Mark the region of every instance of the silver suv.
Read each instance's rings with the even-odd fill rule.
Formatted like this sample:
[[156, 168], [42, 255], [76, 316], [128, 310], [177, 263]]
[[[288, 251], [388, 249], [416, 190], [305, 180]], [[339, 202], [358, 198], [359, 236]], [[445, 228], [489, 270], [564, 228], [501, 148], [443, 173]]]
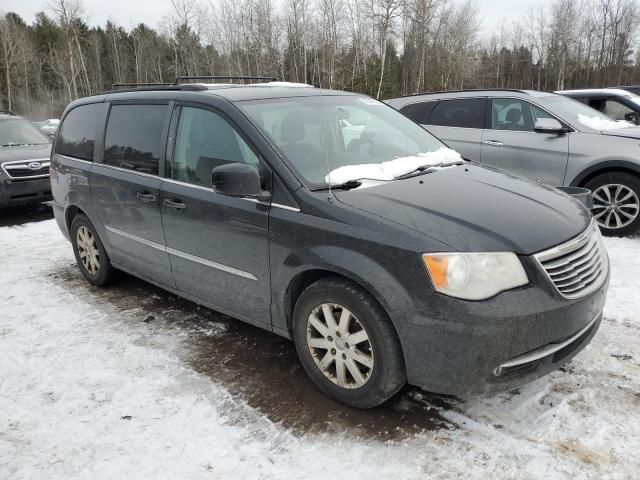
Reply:
[[640, 129], [627, 122], [618, 122], [575, 100], [551, 93], [521, 90], [469, 90], [407, 96], [390, 100], [389, 104], [424, 127], [467, 159], [511, 171], [530, 178], [556, 186], [579, 186], [589, 188], [593, 193], [593, 214], [604, 234], [621, 236], [640, 231]]

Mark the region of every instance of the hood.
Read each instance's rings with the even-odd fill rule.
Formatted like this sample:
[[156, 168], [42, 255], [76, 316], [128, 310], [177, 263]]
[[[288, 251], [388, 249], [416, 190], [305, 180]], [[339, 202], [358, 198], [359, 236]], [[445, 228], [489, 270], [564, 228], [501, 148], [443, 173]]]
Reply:
[[45, 144], [43, 145], [28, 145], [22, 146], [0, 147], [0, 163], [11, 161], [30, 160], [35, 160], [50, 159], [52, 144]]
[[577, 200], [559, 191], [507, 173], [471, 164], [467, 164], [411, 178], [395, 181], [372, 187], [346, 191], [335, 191], [335, 196], [342, 202], [417, 231], [436, 239], [459, 251], [510, 251], [527, 255], [555, 246], [576, 236], [587, 228], [591, 220], [591, 214]]
[[608, 130], [604, 130], [600, 132], [604, 135], [622, 137], [629, 138], [640, 139], [640, 127], [631, 127], [627, 128]]

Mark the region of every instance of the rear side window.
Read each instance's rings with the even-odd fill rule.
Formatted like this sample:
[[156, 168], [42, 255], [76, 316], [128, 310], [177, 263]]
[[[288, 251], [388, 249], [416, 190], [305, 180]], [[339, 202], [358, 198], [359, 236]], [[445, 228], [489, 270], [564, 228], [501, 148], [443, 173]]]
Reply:
[[105, 139], [104, 164], [154, 175], [159, 175], [159, 161], [163, 140], [163, 132], [166, 114], [168, 109], [167, 105], [139, 105], [112, 105], [109, 116]]
[[59, 154], [91, 161], [93, 157], [96, 127], [105, 104], [99, 103], [78, 106], [69, 112], [66, 116], [59, 130], [56, 140], [55, 152]]
[[468, 99], [444, 100], [439, 102], [435, 107], [432, 112], [428, 123], [431, 125], [483, 129], [485, 100], [480, 98]]
[[428, 102], [421, 102], [408, 105], [400, 109], [400, 112], [412, 120], [417, 123], [428, 123], [429, 115], [437, 102], [433, 101]]

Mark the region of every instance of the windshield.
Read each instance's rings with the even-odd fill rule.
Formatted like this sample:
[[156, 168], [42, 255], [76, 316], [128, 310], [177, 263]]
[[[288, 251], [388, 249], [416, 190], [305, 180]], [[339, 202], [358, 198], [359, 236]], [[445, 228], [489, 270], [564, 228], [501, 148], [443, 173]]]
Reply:
[[[310, 187], [322, 187], [364, 178], [372, 178], [378, 180], [390, 180], [423, 166], [436, 164], [433, 153], [446, 148], [442, 143], [415, 123], [385, 104], [367, 97], [341, 95], [283, 98], [256, 101], [238, 102], [239, 106], [281, 151], [290, 165]], [[389, 168], [382, 179], [379, 167], [392, 160], [396, 163]], [[403, 162], [403, 166], [408, 168], [397, 169], [398, 161]], [[461, 160], [456, 153], [456, 162]], [[451, 154], [446, 160], [451, 162]]]
[[29, 121], [21, 119], [0, 120], [0, 146], [5, 147], [21, 145], [36, 145], [49, 143], [49, 140]]
[[540, 103], [569, 123], [579, 128], [583, 126], [596, 131], [614, 129], [627, 128], [633, 125], [623, 121], [619, 122], [588, 106], [576, 100], [559, 95], [552, 95], [538, 98]]

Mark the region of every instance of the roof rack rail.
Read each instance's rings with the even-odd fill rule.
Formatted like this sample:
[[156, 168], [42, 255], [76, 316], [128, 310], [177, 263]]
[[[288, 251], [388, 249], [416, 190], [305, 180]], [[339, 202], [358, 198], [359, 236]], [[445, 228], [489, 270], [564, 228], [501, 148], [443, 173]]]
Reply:
[[150, 83], [137, 83], [115, 83], [112, 85], [112, 89], [125, 88], [132, 88], [149, 87], [172, 86], [175, 84], [169, 83], [152, 82]]
[[276, 81], [279, 79], [276, 77], [264, 76], [180, 76], [175, 80], [174, 85], [179, 85], [179, 84], [191, 81], [212, 80], [230, 80], [255, 81]]
[[178, 84], [178, 85], [171, 83], [117, 83], [112, 85], [112, 89], [101, 93], [101, 94], [114, 93], [122, 93], [136, 91], [167, 91], [165, 90], [174, 91], [198, 91], [208, 89], [204, 86], [195, 84]]
[[475, 92], [492, 91], [497, 92], [499, 91], [510, 92], [527, 93], [527, 91], [523, 89], [501, 88], [481, 88], [479, 89], [460, 89], [452, 90], [434, 91], [414, 93], [401, 96], [400, 98], [416, 96], [423, 95], [440, 94], [449, 93], [456, 93]]

